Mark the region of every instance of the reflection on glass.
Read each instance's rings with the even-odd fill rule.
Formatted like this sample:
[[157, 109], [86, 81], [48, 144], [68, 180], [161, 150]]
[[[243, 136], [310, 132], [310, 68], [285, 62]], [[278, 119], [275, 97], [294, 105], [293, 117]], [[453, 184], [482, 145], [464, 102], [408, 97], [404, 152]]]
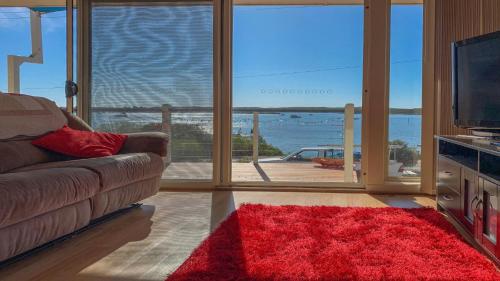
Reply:
[[498, 197], [484, 190], [483, 197], [484, 210], [484, 214], [483, 221], [484, 219], [483, 231], [485, 235], [489, 238], [489, 240], [496, 244], [497, 234], [497, 227], [498, 205]]
[[91, 29], [92, 54], [91, 73], [91, 119], [93, 127], [100, 131], [126, 132], [163, 131], [170, 135], [167, 161], [168, 166], [163, 179], [174, 180], [212, 180], [213, 113], [213, 3], [203, 1], [182, 4], [170, 2], [143, 1], [139, 3], [110, 1], [95, 1], [92, 6], [91, 16], [93, 25]]

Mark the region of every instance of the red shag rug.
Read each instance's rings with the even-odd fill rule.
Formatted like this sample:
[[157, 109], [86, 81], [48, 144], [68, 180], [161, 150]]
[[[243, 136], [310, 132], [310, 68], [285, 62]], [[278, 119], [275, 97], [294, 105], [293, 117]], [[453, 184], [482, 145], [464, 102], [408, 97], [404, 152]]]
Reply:
[[276, 207], [260, 205], [244, 205], [218, 227], [167, 280], [171, 281], [190, 280], [204, 281], [239, 280], [267, 281], [276, 280], [285, 281], [316, 280], [500, 280], [500, 275], [493, 264], [461, 239], [458, 233], [444, 217], [433, 209], [315, 207], [284, 206]]

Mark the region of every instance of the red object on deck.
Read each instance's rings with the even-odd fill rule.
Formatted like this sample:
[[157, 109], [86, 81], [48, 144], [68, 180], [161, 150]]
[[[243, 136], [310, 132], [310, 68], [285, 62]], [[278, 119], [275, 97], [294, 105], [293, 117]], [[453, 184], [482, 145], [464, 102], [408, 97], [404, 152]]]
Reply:
[[319, 164], [324, 167], [327, 168], [342, 169], [344, 166], [344, 160], [342, 159], [324, 158], [314, 158], [311, 160], [315, 163]]
[[203, 281], [234, 280], [270, 281], [275, 280], [291, 281], [300, 280], [500, 280], [500, 276], [493, 264], [465, 242], [441, 214], [430, 208], [413, 209], [387, 208], [300, 207], [296, 206], [275, 207], [260, 205], [243, 205], [216, 229], [192, 254], [184, 264], [166, 280], [170, 281], [193, 280]]

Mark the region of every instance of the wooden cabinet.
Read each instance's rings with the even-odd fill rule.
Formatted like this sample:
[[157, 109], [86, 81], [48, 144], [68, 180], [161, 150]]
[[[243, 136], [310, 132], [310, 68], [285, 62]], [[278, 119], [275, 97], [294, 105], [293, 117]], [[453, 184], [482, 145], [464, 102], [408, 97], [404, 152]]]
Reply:
[[438, 187], [438, 201], [444, 209], [448, 210], [455, 218], [459, 219], [461, 216], [461, 194], [460, 189], [461, 171], [461, 166], [443, 156], [439, 156], [437, 189]]
[[477, 172], [467, 168], [461, 168], [461, 181], [460, 185], [461, 201], [461, 212], [460, 219], [464, 225], [471, 233], [474, 232], [475, 210], [479, 201], [478, 194], [479, 194], [478, 177]]
[[460, 193], [461, 168], [461, 165], [443, 156], [439, 156], [438, 171], [438, 187], [445, 187], [454, 191]]
[[489, 181], [481, 178], [480, 180], [479, 199], [478, 215], [477, 232], [476, 238], [480, 244], [484, 246], [487, 250], [498, 257], [500, 252], [497, 246], [497, 238], [499, 233], [498, 224], [498, 208], [499, 204], [498, 187], [495, 183]]
[[500, 152], [494, 147], [474, 144], [470, 139], [460, 139], [456, 137], [439, 137], [437, 179], [437, 197], [438, 207], [446, 212], [463, 227], [490, 256], [498, 265], [500, 256], [500, 246], [497, 241], [500, 234], [500, 214], [498, 210], [500, 205]]

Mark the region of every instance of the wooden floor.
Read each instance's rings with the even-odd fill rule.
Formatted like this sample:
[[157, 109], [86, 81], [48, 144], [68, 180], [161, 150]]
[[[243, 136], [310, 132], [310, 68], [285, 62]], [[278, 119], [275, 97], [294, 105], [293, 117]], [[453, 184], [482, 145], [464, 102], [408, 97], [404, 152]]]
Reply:
[[143, 206], [93, 228], [69, 240], [0, 270], [0, 281], [22, 281], [26, 280], [49, 281], [68, 281], [89, 280], [110, 281], [163, 280], [185, 260], [196, 246], [230, 213], [243, 203], [260, 203], [276, 205], [290, 204], [303, 205], [324, 205], [381, 207], [386, 206], [409, 207], [435, 206], [434, 198], [419, 196], [389, 196], [354, 193], [310, 193], [288, 192], [221, 192], [162, 192], [156, 196], [145, 201]]
[[[252, 163], [232, 163], [232, 178], [234, 182], [281, 182], [285, 181], [290, 182], [344, 182], [344, 171], [337, 169], [323, 168], [319, 165], [311, 162], [286, 162], [282, 163], [259, 163], [257, 166]], [[211, 180], [212, 176], [212, 163], [191, 163], [181, 162], [179, 163], [173, 163], [168, 166], [163, 175], [163, 179], [177, 180], [184, 179]], [[354, 183], [358, 182], [354, 171], [352, 177]]]

